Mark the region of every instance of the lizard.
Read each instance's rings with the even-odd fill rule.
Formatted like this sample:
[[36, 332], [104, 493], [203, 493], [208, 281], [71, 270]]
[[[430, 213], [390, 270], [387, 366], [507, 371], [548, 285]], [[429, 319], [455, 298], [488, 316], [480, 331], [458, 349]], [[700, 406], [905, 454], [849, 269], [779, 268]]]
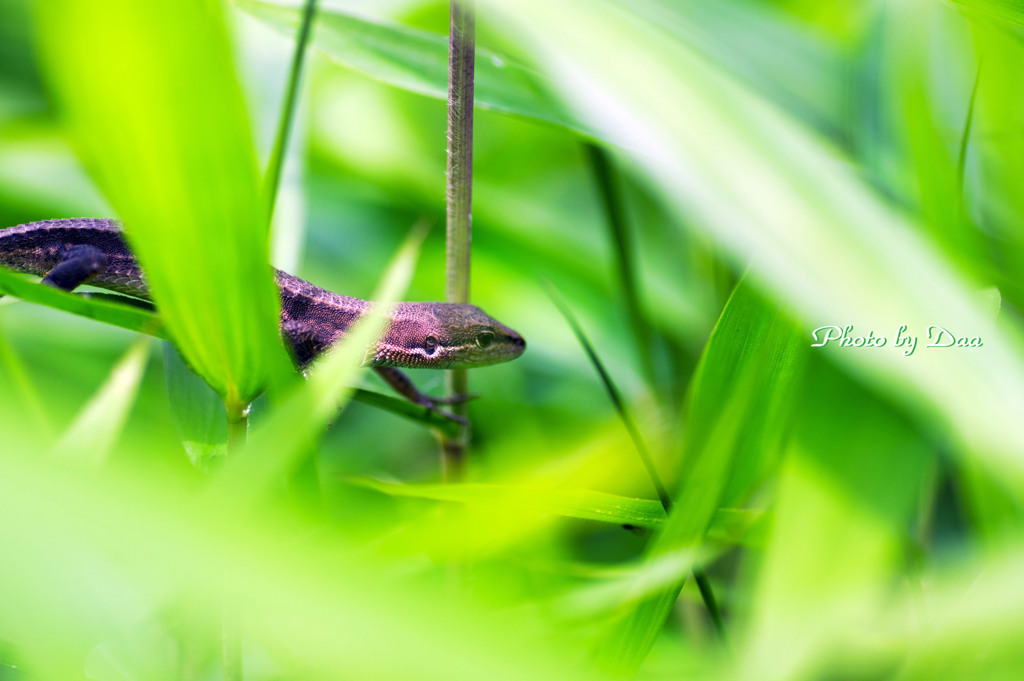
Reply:
[[[514, 359], [525, 351], [525, 339], [472, 304], [429, 302], [406, 302], [393, 305], [381, 335], [368, 347], [363, 364], [373, 368], [394, 390], [413, 403], [457, 421], [463, 420], [436, 407], [464, 400], [466, 396], [435, 398], [422, 393], [400, 369], [407, 368], [457, 369], [484, 366]], [[85, 283], [149, 304], [153, 303], [144, 273], [128, 245], [118, 220], [101, 218], [77, 218], [32, 222], [0, 230], [0, 267], [42, 277], [42, 283], [70, 291]], [[345, 336], [346, 330], [373, 306], [371, 302], [334, 293], [275, 268], [274, 275], [281, 301], [280, 334], [295, 366], [301, 373]]]

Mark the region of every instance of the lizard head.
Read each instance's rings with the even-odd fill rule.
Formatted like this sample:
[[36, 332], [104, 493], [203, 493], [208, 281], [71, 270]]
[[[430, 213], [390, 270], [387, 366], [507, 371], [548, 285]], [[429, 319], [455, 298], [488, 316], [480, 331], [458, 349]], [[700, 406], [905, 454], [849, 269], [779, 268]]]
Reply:
[[426, 368], [449, 369], [470, 368], [498, 363], [515, 359], [525, 350], [525, 341], [518, 333], [502, 324], [475, 306], [467, 304], [433, 303], [401, 303], [396, 306], [386, 331], [372, 350], [369, 366], [387, 366], [403, 368]]

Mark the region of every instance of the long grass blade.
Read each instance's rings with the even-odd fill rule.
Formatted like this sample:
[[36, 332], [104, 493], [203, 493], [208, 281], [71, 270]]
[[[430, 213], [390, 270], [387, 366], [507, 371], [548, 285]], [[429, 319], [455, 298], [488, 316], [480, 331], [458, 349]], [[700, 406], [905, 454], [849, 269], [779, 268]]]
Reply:
[[[809, 368], [809, 385], [814, 385], [814, 399], [803, 401], [792, 442], [780, 473], [778, 501], [769, 542], [759, 566], [754, 602], [758, 604], [742, 666], [748, 678], [782, 678], [811, 663], [807, 652], [823, 649], [836, 631], [857, 628], [891, 597], [891, 584], [905, 568], [903, 549], [934, 454], [929, 443], [888, 406], [819, 359]], [[823, 552], [820, 537], [828, 536], [829, 549]], [[843, 412], [843, 420], [825, 416]]]
[[665, 511], [669, 512], [672, 506], [672, 500], [642, 436], [627, 408], [621, 394], [571, 310], [551, 283], [544, 281], [545, 289], [561, 315], [565, 319], [598, 375], [623, 425], [626, 429], [656, 493]]
[[[317, 49], [339, 63], [389, 84], [442, 100], [448, 97], [448, 40], [442, 35], [379, 21], [336, 9], [320, 12], [314, 43]], [[586, 133], [581, 123], [569, 115], [539, 74], [506, 55], [482, 49], [478, 50], [475, 106], [542, 120]], [[232, 0], [236, 6], [288, 35], [293, 35], [300, 23], [300, 13], [293, 8], [251, 0]]]
[[957, 155], [956, 171], [961, 205], [964, 201], [964, 185], [968, 152], [974, 123], [976, 103], [980, 85], [983, 61], [979, 59], [971, 91]]
[[[393, 496], [462, 503], [487, 508], [520, 510], [525, 513], [545, 513], [567, 517], [635, 527], [656, 528], [665, 522], [666, 516], [660, 502], [654, 500], [638, 499], [589, 490], [535, 487], [511, 485], [465, 483], [458, 485], [403, 484], [362, 477], [346, 477], [346, 483], [368, 488]], [[767, 516], [763, 511], [720, 508], [716, 512], [708, 531], [709, 537], [726, 545], [759, 545], [764, 539]]]
[[31, 429], [46, 439], [54, 436], [54, 428], [49, 414], [38, 391], [31, 380], [27, 368], [12, 346], [2, 324], [0, 324], [0, 378], [4, 378], [3, 385], [9, 387], [11, 402], [26, 410], [26, 421], [31, 424]]
[[41, 56], [60, 108], [87, 168], [120, 217], [170, 335], [189, 363], [230, 405], [245, 405], [272, 382], [291, 372], [277, 332], [279, 301], [268, 260], [267, 222], [260, 194], [255, 152], [241, 89], [233, 67], [232, 49], [220, 4], [201, 0], [185, 0], [171, 4], [112, 0], [83, 3], [71, 0], [36, 3]]
[[0, 292], [26, 301], [60, 310], [133, 331], [162, 338], [168, 337], [161, 319], [152, 312], [130, 303], [128, 298], [123, 298], [123, 302], [115, 299], [122, 297], [102, 297], [98, 294], [83, 295], [70, 293], [29, 281], [10, 272], [0, 270]]
[[167, 343], [164, 348], [164, 373], [171, 413], [181, 442], [192, 464], [201, 471], [210, 471], [226, 458], [228, 437], [225, 407], [221, 399], [200, 377], [190, 370], [172, 344]]
[[[801, 378], [804, 355], [802, 340], [792, 322], [762, 299], [745, 279], [730, 299], [706, 347], [692, 386], [684, 420], [687, 425], [679, 451], [683, 466], [674, 498], [686, 501], [674, 506], [667, 522], [647, 548], [647, 561], [678, 551], [700, 548], [717, 509], [747, 497], [755, 484], [774, 468], [793, 419], [793, 400]], [[685, 579], [685, 572], [677, 582], [659, 592], [624, 607], [603, 640], [596, 656], [600, 664], [615, 673], [626, 674], [636, 670], [648, 652], [673, 606]]]
[[121, 433], [135, 400], [149, 358], [151, 342], [148, 338], [141, 338], [133, 344], [113, 369], [108, 379], [81, 411], [51, 450], [54, 459], [66, 462], [87, 470], [96, 470], [103, 465]]
[[606, 216], [606, 221], [611, 236], [612, 252], [615, 259], [619, 287], [622, 292], [641, 367], [650, 386], [656, 387], [657, 379], [652, 356], [653, 339], [650, 326], [641, 302], [639, 278], [636, 271], [633, 238], [630, 233], [620, 185], [608, 152], [593, 143], [586, 145], [588, 159], [596, 181]]
[[256, 503], [274, 482], [283, 478], [325, 431], [332, 418], [347, 402], [353, 391], [352, 385], [363, 370], [361, 366], [368, 346], [379, 335], [387, 308], [401, 296], [412, 276], [415, 261], [427, 232], [426, 224], [420, 223], [415, 227], [385, 272], [374, 295], [375, 307], [349, 329], [344, 340], [310, 370], [307, 381], [294, 387], [274, 408], [266, 421], [254, 428], [244, 454], [228, 462], [209, 491], [208, 500], [212, 505], [229, 498], [241, 510]]
[[[814, 329], [824, 324], [850, 324], [861, 333], [894, 334], [902, 324], [921, 337], [940, 318], [944, 327], [984, 339], [984, 348], [953, 354], [932, 350], [909, 359], [890, 346], [886, 352], [845, 352], [841, 347], [822, 350], [911, 410], [934, 409], [953, 428], [964, 448], [1013, 480], [1013, 486], [1024, 490], [1024, 433], [1003, 427], [1024, 409], [1024, 374], [1018, 325], [1006, 318], [1007, 331], [987, 319], [974, 297], [972, 285], [902, 216], [894, 212], [829, 146], [687, 48], [664, 37], [657, 26], [622, 19], [631, 15], [626, 3], [548, 3], [530, 0], [501, 15], [523, 32], [561, 83], [567, 98], [609, 137], [621, 141], [670, 205], [720, 244], [735, 262], [751, 262], [751, 274]], [[490, 3], [493, 11], [502, 12], [501, 3]]]
[[624, 497], [595, 491], [575, 489], [537, 488], [522, 486], [465, 483], [457, 485], [414, 485], [391, 483], [369, 478], [346, 478], [345, 482], [376, 490], [389, 495], [465, 503], [486, 507], [518, 509], [530, 513], [544, 513], [637, 527], [654, 527], [664, 522], [665, 514], [658, 501]]
[[[332, 533], [310, 535], [308, 524], [284, 512], [269, 524], [233, 513], [228, 503], [212, 509], [161, 476], [117, 474], [94, 477], [54, 468], [51, 463], [0, 447], [0, 516], [0, 541], [19, 550], [7, 551], [0, 565], [0, 631], [18, 641], [19, 663], [43, 678], [81, 678], [83, 658], [100, 636], [136, 632], [166, 620], [168, 603], [197, 615], [190, 625], [197, 632], [213, 624], [209, 606], [227, 598], [241, 605], [243, 628], [287, 678], [336, 679], [340, 668], [353, 677], [509, 681], [526, 677], [540, 681], [571, 681], [593, 679], [563, 647], [538, 644], [539, 628], [517, 615], [496, 628], [497, 610], [470, 604], [445, 592], [396, 576], [385, 564], [367, 557], [356, 544]], [[462, 649], [457, 661], [450, 658], [451, 645]], [[148, 673], [140, 678], [162, 678]]]
[[317, 0], [306, 0], [303, 11], [285, 94], [282, 101], [277, 130], [272, 150], [264, 176], [263, 192], [268, 206], [266, 213], [268, 220], [272, 220], [286, 152], [290, 136], [301, 80], [307, 45], [317, 10]]

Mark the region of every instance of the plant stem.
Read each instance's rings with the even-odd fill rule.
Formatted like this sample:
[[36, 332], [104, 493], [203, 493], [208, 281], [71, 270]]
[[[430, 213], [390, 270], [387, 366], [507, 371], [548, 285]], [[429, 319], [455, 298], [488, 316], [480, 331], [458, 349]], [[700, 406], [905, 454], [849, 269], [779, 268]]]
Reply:
[[[232, 603], [225, 602], [222, 607], [222, 661], [224, 681], [242, 681], [243, 673], [242, 648], [238, 616]], [[246, 442], [249, 405], [233, 401], [226, 401], [225, 405], [227, 413], [228, 439], [228, 457], [233, 458], [241, 454]]]
[[[452, 0], [450, 7], [448, 120], [447, 149], [447, 200], [446, 301], [454, 303], [466, 303], [469, 298], [470, 268], [473, 118], [473, 88], [475, 45], [475, 0]], [[455, 480], [461, 478], [468, 441], [468, 427], [461, 426], [457, 437], [442, 439], [442, 464], [446, 480]], [[466, 370], [452, 370], [448, 377], [449, 392], [453, 395], [465, 395], [469, 392]], [[468, 410], [465, 402], [453, 406], [453, 413], [465, 418]]]
[[240, 403], [226, 403], [228, 434], [228, 456], [233, 457], [240, 454], [246, 443], [247, 424], [249, 405]]
[[264, 196], [267, 206], [267, 221], [272, 219], [281, 177], [285, 154], [290, 136], [306, 49], [318, 0], [306, 0], [302, 21], [297, 39], [285, 96], [283, 102], [273, 148], [264, 177]]

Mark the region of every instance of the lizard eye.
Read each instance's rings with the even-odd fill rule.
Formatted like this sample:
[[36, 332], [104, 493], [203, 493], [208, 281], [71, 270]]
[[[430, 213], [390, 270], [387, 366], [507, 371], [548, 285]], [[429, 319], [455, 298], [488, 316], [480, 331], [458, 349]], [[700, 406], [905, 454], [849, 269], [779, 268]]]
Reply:
[[428, 355], [433, 355], [436, 351], [438, 344], [438, 342], [436, 338], [432, 336], [427, 336], [424, 340], [423, 346]]
[[494, 339], [494, 333], [489, 331], [479, 333], [476, 339], [476, 343], [481, 349], [485, 349], [490, 346]]

